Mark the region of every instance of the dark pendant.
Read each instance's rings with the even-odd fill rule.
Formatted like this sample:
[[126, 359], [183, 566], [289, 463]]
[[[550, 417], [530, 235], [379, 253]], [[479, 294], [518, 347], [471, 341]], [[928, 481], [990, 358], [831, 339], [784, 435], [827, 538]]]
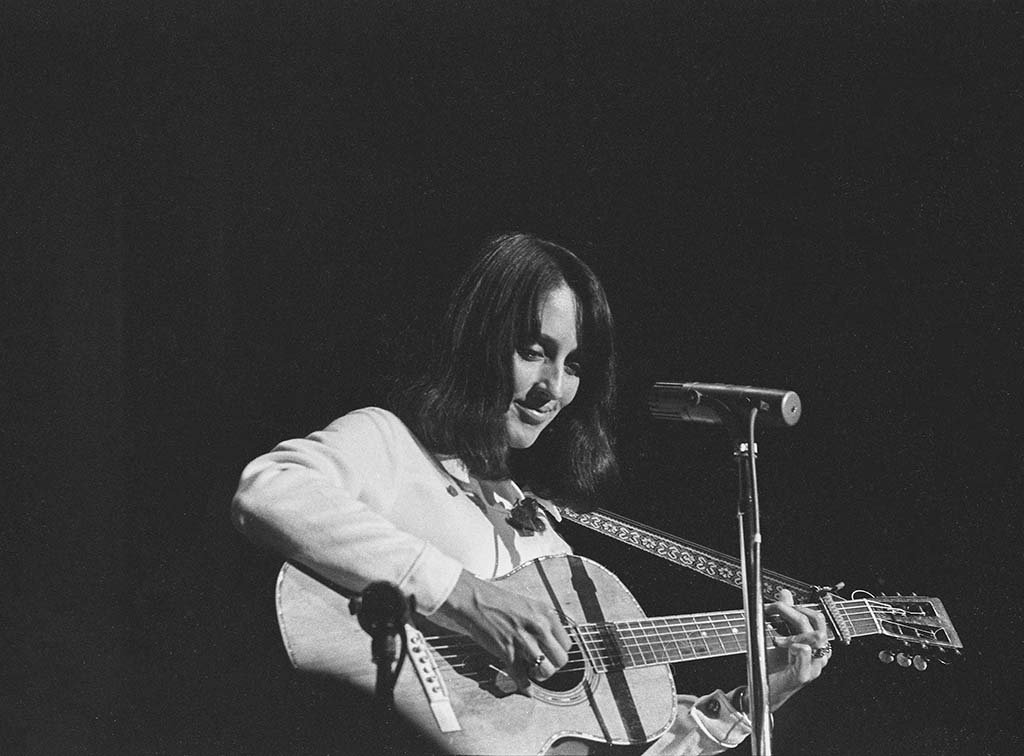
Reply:
[[536, 532], [543, 532], [546, 528], [546, 523], [539, 513], [539, 503], [532, 497], [525, 497], [516, 504], [505, 520], [522, 535], [530, 535]]

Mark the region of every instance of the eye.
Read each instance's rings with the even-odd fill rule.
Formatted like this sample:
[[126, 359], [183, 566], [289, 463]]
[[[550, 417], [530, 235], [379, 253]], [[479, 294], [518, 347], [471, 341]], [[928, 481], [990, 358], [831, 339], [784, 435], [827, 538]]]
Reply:
[[573, 376], [578, 377], [581, 375], [582, 369], [580, 362], [576, 361], [569, 361], [565, 363], [565, 369], [567, 373]]
[[522, 347], [517, 350], [520, 356], [524, 359], [530, 361], [536, 361], [543, 360], [545, 357], [544, 351], [540, 347], [534, 346]]

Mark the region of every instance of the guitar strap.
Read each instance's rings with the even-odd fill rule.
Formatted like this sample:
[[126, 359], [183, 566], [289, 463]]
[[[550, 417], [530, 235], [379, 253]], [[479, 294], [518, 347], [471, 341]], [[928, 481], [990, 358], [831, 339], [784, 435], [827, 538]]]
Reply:
[[[714, 580], [742, 589], [741, 566], [739, 560], [728, 555], [650, 527], [604, 509], [600, 509], [587, 513], [579, 513], [566, 507], [560, 507], [561, 517], [618, 540], [655, 556], [697, 572]], [[817, 587], [772, 571], [762, 570], [763, 597], [768, 601], [776, 600], [779, 590], [785, 588], [792, 592], [797, 603], [816, 600]]]

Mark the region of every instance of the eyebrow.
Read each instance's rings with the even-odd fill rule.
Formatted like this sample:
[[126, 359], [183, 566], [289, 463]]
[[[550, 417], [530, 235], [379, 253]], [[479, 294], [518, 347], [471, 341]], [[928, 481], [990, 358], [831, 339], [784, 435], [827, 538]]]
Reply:
[[[555, 338], [549, 335], [542, 333], [536, 335], [536, 341], [547, 350], [558, 343]], [[576, 348], [568, 352], [568, 356], [576, 355], [577, 356], [581, 355], [583, 350], [577, 336], [577, 344]]]

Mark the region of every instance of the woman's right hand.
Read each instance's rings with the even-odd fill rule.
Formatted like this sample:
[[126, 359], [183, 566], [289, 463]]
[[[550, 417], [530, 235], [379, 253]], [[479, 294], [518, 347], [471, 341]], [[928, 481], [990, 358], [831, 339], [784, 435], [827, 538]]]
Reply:
[[445, 602], [429, 619], [452, 629], [464, 632], [505, 665], [504, 671], [516, 680], [522, 688], [529, 679], [541, 681], [550, 677], [567, 662], [572, 642], [557, 612], [549, 605], [507, 590], [495, 583], [480, 579], [463, 569], [455, 588]]

